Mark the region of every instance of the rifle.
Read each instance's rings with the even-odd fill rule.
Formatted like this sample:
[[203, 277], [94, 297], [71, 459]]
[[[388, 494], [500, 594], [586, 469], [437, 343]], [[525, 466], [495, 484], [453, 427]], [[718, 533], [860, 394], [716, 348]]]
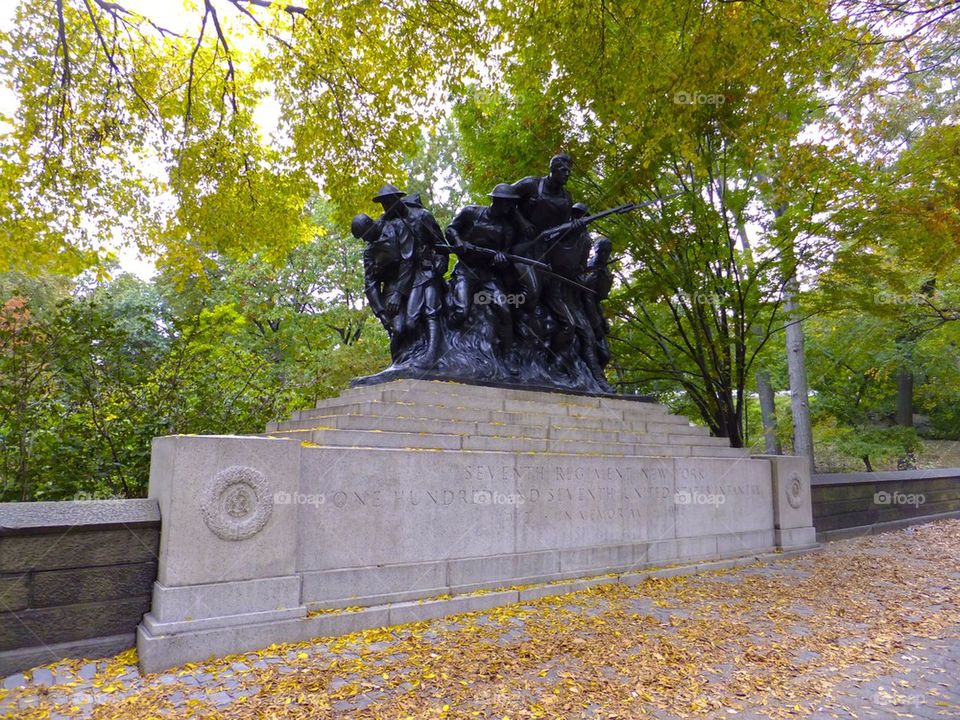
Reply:
[[562, 236], [572, 231], [577, 224], [586, 225], [595, 221], [611, 215], [630, 212], [678, 197], [683, 193], [678, 192], [662, 198], [657, 198], [639, 203], [628, 203], [574, 220], [562, 224], [543, 231], [535, 238], [534, 242], [557, 240]]
[[474, 245], [464, 248], [459, 248], [446, 244], [436, 244], [437, 249], [445, 250], [459, 255], [460, 251], [478, 252], [491, 255], [501, 254], [511, 261], [532, 266], [545, 273], [553, 277], [582, 291], [595, 295], [596, 293], [590, 288], [577, 282], [552, 271], [549, 264], [536, 260], [522, 256], [504, 252], [497, 251], [492, 249]]

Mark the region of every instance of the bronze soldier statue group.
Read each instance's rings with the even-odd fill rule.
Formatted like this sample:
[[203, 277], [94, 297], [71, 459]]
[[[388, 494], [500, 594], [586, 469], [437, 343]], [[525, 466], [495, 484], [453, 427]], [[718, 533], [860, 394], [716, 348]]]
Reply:
[[[386, 371], [356, 382], [366, 384], [402, 377], [432, 378], [612, 393], [603, 371], [610, 358], [607, 336], [609, 327], [600, 305], [610, 292], [612, 280], [608, 267], [611, 247], [608, 238], [593, 239], [586, 226], [596, 218], [640, 207], [630, 204], [591, 216], [583, 203], [574, 204], [566, 186], [572, 167], [570, 156], [560, 154], [550, 160], [549, 174], [496, 185], [490, 194], [490, 205], [462, 207], [444, 232], [417, 195], [411, 197], [387, 183], [373, 199], [384, 208], [377, 221], [362, 213], [353, 219], [352, 234], [364, 240], [365, 293], [371, 308], [390, 336], [392, 364]], [[451, 253], [458, 258], [449, 280], [444, 278]]]

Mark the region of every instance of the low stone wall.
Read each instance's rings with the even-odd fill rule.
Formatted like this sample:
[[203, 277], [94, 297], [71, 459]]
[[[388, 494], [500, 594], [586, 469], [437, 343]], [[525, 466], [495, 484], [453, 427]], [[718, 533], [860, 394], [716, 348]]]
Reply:
[[134, 646], [136, 628], [143, 614], [149, 610], [153, 583], [156, 578], [161, 516], [155, 499], [66, 502], [0, 503], [0, 677], [65, 657], [99, 657]]
[[827, 474], [813, 475], [811, 479], [814, 523], [819, 541], [875, 533], [922, 522], [951, 517], [960, 517], [960, 468], [887, 472]]

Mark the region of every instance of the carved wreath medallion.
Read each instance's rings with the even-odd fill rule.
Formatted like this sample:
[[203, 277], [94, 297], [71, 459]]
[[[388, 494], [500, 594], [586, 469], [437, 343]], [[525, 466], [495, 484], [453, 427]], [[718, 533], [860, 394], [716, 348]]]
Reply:
[[258, 533], [267, 523], [272, 513], [273, 499], [267, 479], [261, 472], [251, 467], [231, 466], [217, 473], [205, 488], [201, 505], [201, 512], [208, 528], [220, 538], [231, 541], [244, 540]]
[[787, 500], [790, 506], [796, 509], [800, 508], [802, 503], [803, 489], [803, 484], [799, 476], [795, 475], [790, 481], [786, 489]]

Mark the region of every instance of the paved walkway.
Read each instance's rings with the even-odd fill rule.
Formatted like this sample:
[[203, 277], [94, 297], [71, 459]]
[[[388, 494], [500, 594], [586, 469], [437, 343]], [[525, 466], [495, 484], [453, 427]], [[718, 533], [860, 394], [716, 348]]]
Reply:
[[625, 720], [699, 718], [960, 718], [960, 521], [952, 520], [873, 537], [834, 542], [817, 553], [695, 577], [650, 580], [634, 589], [615, 585], [454, 618], [270, 649], [147, 676], [138, 673], [132, 651], [105, 661], [66, 661], [6, 679], [0, 692], [0, 717], [33, 718], [363, 718], [619, 718]]

